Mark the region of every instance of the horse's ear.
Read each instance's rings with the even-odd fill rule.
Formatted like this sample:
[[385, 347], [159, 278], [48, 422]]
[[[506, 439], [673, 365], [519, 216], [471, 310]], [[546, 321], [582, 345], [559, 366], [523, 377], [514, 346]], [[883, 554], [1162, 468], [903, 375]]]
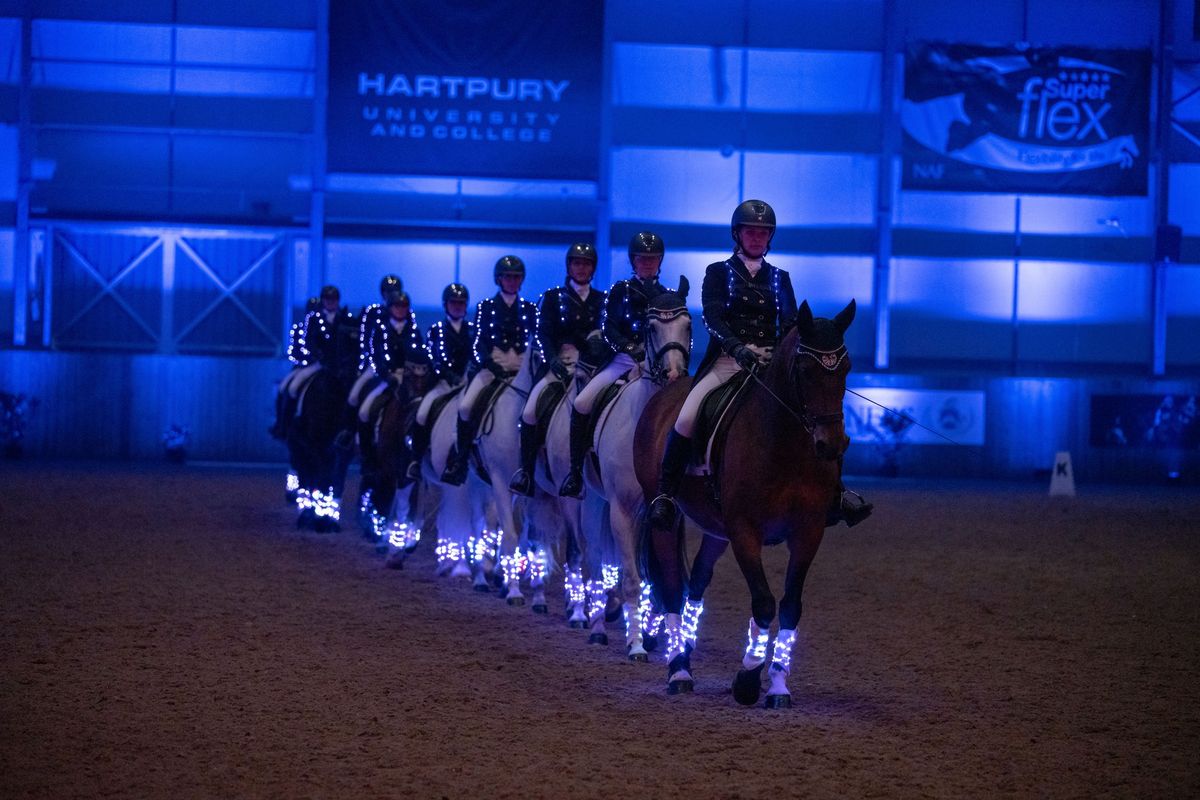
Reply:
[[685, 301], [690, 289], [690, 284], [687, 277], [685, 275], [681, 275], [679, 279], [678, 293]]
[[856, 312], [856, 300], [852, 299], [846, 307], [842, 311], [838, 313], [834, 319], [834, 323], [839, 332], [844, 334], [854, 319]]
[[796, 322], [796, 326], [800, 335], [803, 336], [812, 332], [813, 328], [814, 320], [812, 312], [807, 300], [804, 300], [797, 311]]

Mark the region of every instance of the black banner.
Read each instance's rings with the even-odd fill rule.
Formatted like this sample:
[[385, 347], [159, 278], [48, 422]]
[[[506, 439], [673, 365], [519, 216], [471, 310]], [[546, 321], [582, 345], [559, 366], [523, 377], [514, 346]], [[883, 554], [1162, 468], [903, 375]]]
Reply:
[[455, 0], [349, 0], [331, 3], [328, 120], [328, 169], [332, 172], [379, 173], [520, 178], [595, 179], [598, 173], [598, 136], [601, 99], [603, 0], [548, 3], [532, 0], [484, 3]]
[[1101, 447], [1132, 447], [1200, 449], [1200, 417], [1197, 406], [1197, 395], [1092, 395], [1091, 400], [1091, 445]]
[[1148, 50], [1104, 50], [1073, 47], [1026, 48], [932, 43], [918, 43], [908, 47], [901, 121], [904, 134], [902, 187], [908, 189], [1036, 194], [1141, 195], [1147, 194], [1151, 57]]

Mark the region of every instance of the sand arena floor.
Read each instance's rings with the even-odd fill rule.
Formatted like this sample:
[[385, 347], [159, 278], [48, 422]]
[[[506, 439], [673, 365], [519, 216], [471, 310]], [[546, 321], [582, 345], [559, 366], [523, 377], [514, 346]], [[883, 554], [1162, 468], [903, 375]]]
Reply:
[[[739, 708], [728, 689], [743, 645], [749, 598], [731, 557], [719, 564], [700, 631], [694, 696], [666, 697], [663, 663], [626, 664], [619, 635], [606, 647], [590, 646], [555, 613], [543, 618], [434, 575], [432, 548], [425, 541], [403, 572], [391, 571], [355, 530], [328, 535], [295, 532], [277, 472], [246, 468], [0, 463], [0, 798], [340, 798], [895, 797], [1194, 798], [1200, 794], [1200, 492], [1196, 488], [1080, 488], [1079, 498], [1049, 498], [1043, 485], [859, 481], [879, 510], [864, 526], [830, 531], [809, 577], [790, 711]], [[554, 580], [551, 611], [559, 607], [561, 579]], [[784, 552], [769, 553], [778, 577]]]

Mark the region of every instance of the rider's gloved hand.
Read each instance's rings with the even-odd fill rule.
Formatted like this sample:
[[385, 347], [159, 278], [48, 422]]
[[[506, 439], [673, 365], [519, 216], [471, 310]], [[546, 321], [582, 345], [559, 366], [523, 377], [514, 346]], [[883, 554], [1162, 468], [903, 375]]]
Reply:
[[759, 366], [760, 362], [758, 356], [747, 346], [743, 344], [739, 344], [733, 348], [730, 354], [738, 364], [741, 367], [748, 370], [753, 370]]
[[496, 362], [491, 360], [489, 360], [484, 362], [484, 367], [497, 377], [502, 379], [506, 377], [506, 372], [502, 366]]
[[646, 356], [644, 347], [634, 341], [625, 346], [625, 352], [635, 361], [641, 362]]

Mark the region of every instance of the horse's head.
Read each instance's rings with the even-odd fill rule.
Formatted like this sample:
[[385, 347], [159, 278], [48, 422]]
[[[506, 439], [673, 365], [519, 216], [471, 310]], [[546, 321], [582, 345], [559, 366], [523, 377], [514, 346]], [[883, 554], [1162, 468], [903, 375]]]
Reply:
[[840, 458], [850, 443], [845, 431], [843, 405], [847, 377], [851, 364], [843, 336], [855, 317], [856, 303], [852, 301], [832, 319], [814, 318], [806, 300], [798, 311], [795, 329], [785, 339], [780, 349], [790, 357], [778, 360], [787, 371], [787, 378], [794, 392], [797, 411], [802, 423], [812, 436], [818, 457], [830, 460]]
[[679, 290], [667, 291], [650, 300], [647, 309], [647, 323], [645, 331], [646, 345], [652, 379], [659, 383], [669, 383], [688, 374], [691, 346], [691, 317], [686, 304], [686, 299], [689, 288], [687, 278], [681, 275]]
[[408, 397], [422, 397], [431, 386], [433, 375], [431, 359], [427, 355], [426, 354], [409, 355], [404, 364], [404, 379], [401, 385], [402, 390], [406, 392]]

